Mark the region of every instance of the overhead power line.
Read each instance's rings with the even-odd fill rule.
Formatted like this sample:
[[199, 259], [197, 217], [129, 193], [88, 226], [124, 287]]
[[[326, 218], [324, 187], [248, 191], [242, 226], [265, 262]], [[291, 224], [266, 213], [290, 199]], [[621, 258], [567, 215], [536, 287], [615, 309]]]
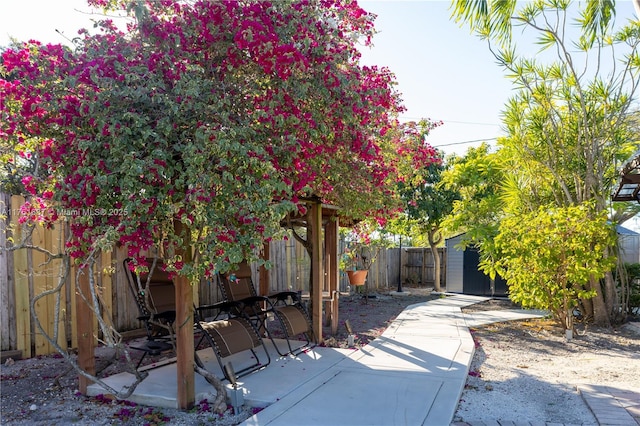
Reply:
[[489, 141], [493, 140], [497, 140], [497, 137], [494, 137], [490, 138], [486, 138], [473, 140], [457, 142], [443, 144], [433, 145], [431, 146], [435, 147], [443, 147], [450, 146], [467, 144], [472, 143]]
[[461, 121], [447, 120], [441, 120], [445, 123], [465, 124], [474, 125], [479, 125], [494, 126], [499, 127], [500, 125], [501, 124], [491, 123], [469, 122]]
[[[493, 126], [498, 127], [501, 125], [498, 123], [472, 122], [455, 120], [441, 119], [435, 119], [434, 117], [433, 121], [441, 121], [446, 124], [446, 123], [463, 124], [470, 125], [474, 125]], [[415, 121], [420, 120], [425, 117], [413, 117], [401, 115], [400, 114], [400, 118], [404, 120], [413, 120]]]

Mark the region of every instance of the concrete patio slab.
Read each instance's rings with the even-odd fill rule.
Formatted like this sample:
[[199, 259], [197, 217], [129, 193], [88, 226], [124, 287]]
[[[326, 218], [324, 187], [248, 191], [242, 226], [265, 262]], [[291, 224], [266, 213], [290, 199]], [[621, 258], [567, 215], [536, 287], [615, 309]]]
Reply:
[[277, 403], [277, 409], [263, 411], [243, 424], [248, 425], [334, 425], [338, 424], [359, 425], [419, 425], [425, 422], [443, 385], [443, 381], [431, 378], [428, 374], [409, 372], [366, 371], [362, 369], [350, 370], [336, 368], [306, 384]]
[[[264, 369], [241, 378], [238, 382], [244, 391], [245, 401], [249, 406], [263, 407], [274, 403], [305, 382], [327, 370], [350, 355], [353, 350], [318, 347], [297, 357], [279, 357], [269, 340], [266, 344], [271, 357], [271, 363]], [[177, 408], [177, 379], [176, 364], [171, 362], [158, 368], [147, 369], [149, 376], [138, 385], [128, 400], [140, 404], [160, 407]], [[211, 347], [198, 351], [198, 355], [207, 369], [222, 378], [222, 372]], [[105, 383], [118, 391], [134, 383], [134, 376], [129, 373], [121, 373], [103, 379]], [[215, 392], [212, 386], [201, 376], [196, 373], [195, 378], [196, 402], [210, 397]], [[231, 362], [236, 371], [252, 362], [250, 353], [246, 352], [227, 358], [224, 362]], [[98, 384], [93, 384], [88, 387], [88, 395], [93, 396], [106, 393], [106, 389]], [[279, 345], [285, 342], [276, 340]]]
[[384, 336], [393, 336], [399, 334], [448, 338], [458, 338], [465, 333], [460, 331], [460, 327], [466, 327], [465, 319], [459, 308], [452, 307], [438, 306], [431, 309], [424, 306], [420, 306], [412, 305], [405, 310], [394, 320], [390, 323], [388, 327], [383, 333]]
[[381, 336], [373, 342], [360, 350], [352, 356], [352, 360], [356, 363], [358, 368], [364, 368], [391, 371], [396, 370], [421, 372], [455, 378], [466, 378], [467, 370], [467, 359], [473, 352], [473, 343], [471, 339], [466, 343], [459, 339], [421, 338], [417, 339], [413, 336], [396, 336], [392, 338]]
[[476, 327], [493, 323], [534, 318], [540, 318], [548, 315], [548, 311], [538, 310], [514, 309], [512, 310], [488, 311], [478, 311], [464, 314], [465, 319], [468, 327]]

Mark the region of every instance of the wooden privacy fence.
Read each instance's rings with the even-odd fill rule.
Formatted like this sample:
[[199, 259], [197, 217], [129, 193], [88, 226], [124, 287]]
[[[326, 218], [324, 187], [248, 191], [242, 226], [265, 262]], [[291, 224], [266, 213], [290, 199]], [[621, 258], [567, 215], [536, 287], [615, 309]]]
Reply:
[[[56, 255], [63, 251], [68, 231], [66, 223], [60, 221], [51, 230], [38, 226], [33, 230], [29, 244], [44, 250], [30, 249], [23, 249], [12, 251], [0, 250], [0, 334], [2, 350], [19, 350], [26, 357], [52, 353], [54, 349], [38, 327], [31, 312], [31, 301], [37, 298], [33, 311], [45, 333], [55, 338], [56, 343], [64, 348], [76, 346], [75, 327], [71, 326], [77, 320], [75, 312], [75, 271], [73, 267], [66, 277], [63, 273], [63, 258], [50, 258], [46, 252]], [[18, 223], [19, 209], [24, 202], [24, 198], [0, 193], [0, 213], [5, 219], [0, 221], [0, 247], [4, 248], [10, 245], [21, 241], [22, 226]], [[94, 275], [106, 318], [109, 322], [115, 294], [113, 288], [112, 257], [111, 253], [103, 253], [98, 256]], [[61, 291], [53, 291], [60, 286]]]
[[[48, 261], [46, 254], [33, 248], [12, 251], [0, 250], [0, 338], [2, 351], [19, 350], [24, 358], [56, 352], [53, 346], [46, 340], [34, 321], [30, 311], [30, 302], [44, 292], [51, 291], [62, 281], [64, 285], [62, 292], [40, 298], [35, 304], [34, 310], [48, 336], [57, 335], [56, 341], [63, 348], [77, 348], [76, 322], [83, 319], [77, 317], [75, 311], [75, 269], [66, 277], [60, 277], [62, 259]], [[112, 252], [101, 253], [98, 257], [94, 273], [94, 279], [98, 288], [103, 319], [120, 332], [139, 329], [141, 325], [138, 310], [128, 285], [123, 263], [126, 257], [126, 249], [115, 247]], [[410, 248], [401, 250], [397, 249], [380, 250], [369, 270], [367, 286], [369, 291], [395, 290], [399, 282], [429, 286], [433, 286], [433, 259], [428, 248]], [[292, 238], [270, 243], [269, 257], [274, 267], [269, 270], [270, 292], [286, 290], [308, 291], [310, 268], [310, 259], [303, 247]], [[20, 240], [21, 227], [18, 221], [20, 207], [24, 202], [24, 198], [0, 193], [0, 215], [5, 217], [0, 222], [0, 247], [4, 248]], [[41, 247], [52, 253], [61, 253], [68, 235], [67, 224], [60, 220], [52, 230], [37, 226], [33, 231], [31, 244], [35, 247]], [[214, 303], [222, 298], [216, 282], [204, 280], [194, 287], [194, 303], [199, 304]], [[346, 274], [340, 272], [340, 292], [347, 292], [349, 284]], [[255, 285], [259, 286], [258, 269], [253, 265], [253, 278]], [[445, 273], [445, 255], [441, 250], [443, 286]], [[58, 304], [60, 314], [56, 321], [55, 312]]]

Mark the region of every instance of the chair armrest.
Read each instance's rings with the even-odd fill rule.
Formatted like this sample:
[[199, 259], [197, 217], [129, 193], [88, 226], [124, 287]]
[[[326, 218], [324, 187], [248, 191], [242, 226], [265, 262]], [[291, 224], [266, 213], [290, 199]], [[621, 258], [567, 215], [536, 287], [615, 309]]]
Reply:
[[294, 302], [300, 302], [300, 295], [298, 292], [290, 291], [284, 291], [282, 292], [277, 293], [270, 295], [269, 294], [269, 299], [274, 299], [278, 301], [284, 301], [290, 297], [291, 297]]
[[194, 308], [199, 311], [205, 310], [224, 309], [226, 305], [230, 305], [230, 303], [226, 301], [221, 301], [223, 302], [217, 302], [213, 304], [203, 305], [201, 305]]
[[231, 301], [223, 301], [212, 304], [206, 305], [202, 305], [194, 308], [198, 317], [202, 317], [201, 312], [208, 311], [218, 311], [216, 318], [222, 313], [229, 313], [233, 309], [238, 307], [238, 303]]
[[260, 296], [256, 295], [257, 296], [251, 296], [235, 301], [234, 302], [234, 303], [247, 305], [259, 302], [268, 301], [268, 298], [264, 296]]
[[175, 321], [176, 314], [176, 310], [168, 310], [166, 311], [160, 312], [156, 314], [150, 315], [154, 318], [172, 322]]

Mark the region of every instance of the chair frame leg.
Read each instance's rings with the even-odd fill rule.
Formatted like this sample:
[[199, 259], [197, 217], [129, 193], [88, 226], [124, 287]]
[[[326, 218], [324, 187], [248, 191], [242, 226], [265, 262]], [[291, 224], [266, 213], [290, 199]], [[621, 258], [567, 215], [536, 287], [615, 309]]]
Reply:
[[289, 351], [285, 353], [282, 353], [268, 329], [265, 322], [264, 328], [267, 332], [268, 336], [275, 348], [278, 354], [282, 357], [286, 356], [291, 355], [295, 357], [316, 346], [305, 332], [304, 335], [306, 342], [299, 347], [294, 349], [291, 344], [291, 338], [296, 336], [289, 336], [286, 326], [284, 322], [276, 312], [273, 312], [275, 317], [277, 318], [284, 333], [287, 344]]
[[[252, 365], [235, 372], [236, 379], [243, 377], [248, 374], [265, 368], [271, 363], [271, 358], [263, 340], [261, 346], [262, 346], [266, 359], [266, 363], [261, 362], [260, 358], [256, 352], [255, 348], [249, 349], [256, 360], [257, 365]], [[227, 376], [227, 371], [224, 367], [223, 359], [217, 352], [211, 339], [206, 336], [206, 332], [202, 331], [203, 334], [195, 347], [195, 361], [198, 366], [202, 368], [205, 368], [204, 364], [197, 354], [198, 349], [204, 340], [208, 340], [207, 341], [217, 359], [218, 363], [223, 374], [222, 380], [226, 380], [231, 383], [231, 378]]]

